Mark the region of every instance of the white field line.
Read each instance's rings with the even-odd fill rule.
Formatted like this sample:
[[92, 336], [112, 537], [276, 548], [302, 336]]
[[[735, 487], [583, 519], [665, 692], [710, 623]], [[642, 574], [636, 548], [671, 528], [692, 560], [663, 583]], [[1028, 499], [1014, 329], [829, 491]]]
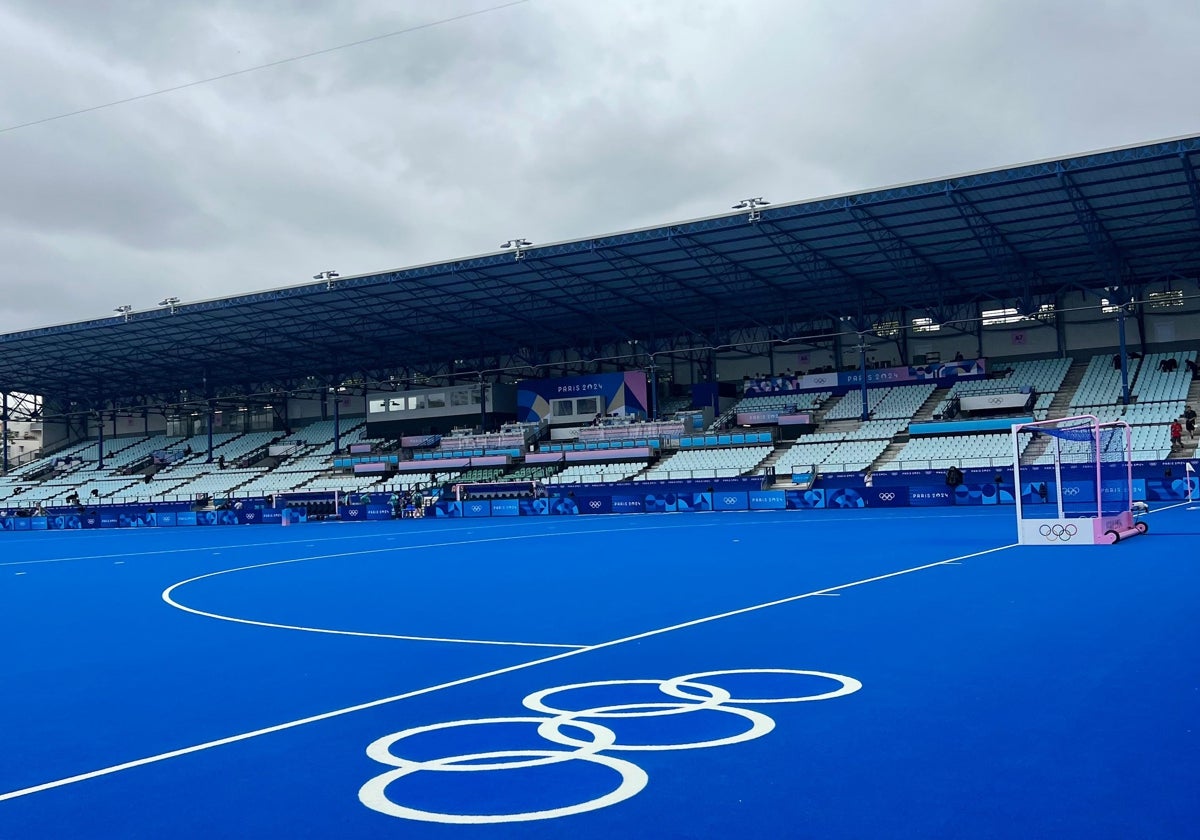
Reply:
[[954, 561], [967, 559], [1017, 547], [1017, 543], [1002, 546], [863, 579], [815, 591], [715, 614], [589, 646], [570, 650], [533, 660], [359, 704], [126, 762], [1, 794], [0, 802], [10, 800], [234, 743], [322, 721], [510, 673], [575, 656], [624, 644], [809, 598], [938, 567]]

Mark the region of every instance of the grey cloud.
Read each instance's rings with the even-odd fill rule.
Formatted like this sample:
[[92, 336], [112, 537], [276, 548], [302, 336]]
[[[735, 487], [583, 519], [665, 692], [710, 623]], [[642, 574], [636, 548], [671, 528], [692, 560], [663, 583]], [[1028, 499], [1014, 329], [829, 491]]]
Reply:
[[[1194, 2], [1131, 3], [1030, 0], [812, 3], [716, 0], [535, 0], [511, 9], [0, 136], [0, 241], [11, 265], [0, 331], [107, 315], [116, 303], [150, 304], [168, 292], [191, 300], [293, 284], [324, 268], [359, 273], [476, 254], [518, 234], [543, 243], [717, 213], [748, 194], [784, 202], [1193, 132], [1200, 104], [1191, 81], [1200, 17]], [[487, 5], [487, 0], [400, 5], [382, 0], [131, 3], [11, 1], [0, 12], [0, 78], [0, 122], [11, 124], [387, 32]], [[36, 277], [44, 295], [14, 295], [19, 278]]]

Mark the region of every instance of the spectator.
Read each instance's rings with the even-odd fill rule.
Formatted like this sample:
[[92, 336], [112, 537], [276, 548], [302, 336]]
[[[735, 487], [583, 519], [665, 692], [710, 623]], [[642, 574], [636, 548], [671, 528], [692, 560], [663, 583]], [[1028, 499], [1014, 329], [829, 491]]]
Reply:
[[1195, 361], [1191, 359], [1187, 359], [1185, 363], [1187, 368], [1191, 374], [1193, 379], [1200, 378], [1200, 365]]
[[863, 470], [863, 481], [864, 487], [869, 488], [873, 487], [873, 472], [869, 466]]
[[1178, 419], [1171, 423], [1170, 428], [1170, 437], [1172, 448], [1173, 450], [1181, 446], [1182, 430], [1182, 426]]
[[1186, 406], [1183, 416], [1185, 421], [1185, 426], [1191, 439], [1195, 439], [1196, 420], [1197, 414], [1195, 410], [1190, 406]]
[[953, 465], [946, 471], [945, 482], [948, 487], [955, 488], [963, 483], [963, 472], [955, 465]]

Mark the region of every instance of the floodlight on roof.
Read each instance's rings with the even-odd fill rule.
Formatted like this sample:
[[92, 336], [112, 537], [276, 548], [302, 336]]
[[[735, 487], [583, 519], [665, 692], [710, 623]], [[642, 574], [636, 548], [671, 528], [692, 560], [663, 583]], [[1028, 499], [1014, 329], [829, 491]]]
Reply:
[[770, 202], [764, 199], [761, 196], [744, 199], [732, 206], [732, 209], [739, 210], [749, 210], [748, 221], [752, 223], [758, 222], [763, 217], [759, 208], [770, 205]]
[[174, 314], [177, 306], [180, 302], [180, 297], [172, 296], [164, 299], [157, 304], [160, 306], [165, 307], [169, 307], [170, 313]]
[[339, 272], [332, 270], [325, 270], [313, 275], [314, 280], [326, 280], [326, 289], [332, 288], [332, 280], [340, 276]]
[[129, 321], [131, 317], [131, 313], [133, 308], [132, 305], [125, 304], [119, 306], [114, 309], [115, 312], [123, 316], [123, 321]]
[[524, 238], [515, 238], [503, 243], [500, 247], [503, 249], [514, 249], [516, 261], [524, 258], [524, 249], [532, 245], [532, 242]]

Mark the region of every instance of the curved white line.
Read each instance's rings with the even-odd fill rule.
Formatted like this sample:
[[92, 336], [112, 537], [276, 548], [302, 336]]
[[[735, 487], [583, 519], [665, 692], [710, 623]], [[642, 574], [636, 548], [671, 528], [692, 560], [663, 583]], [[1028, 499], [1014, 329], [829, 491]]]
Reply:
[[6, 801], [198, 752], [370, 709], [507, 674], [591, 652], [610, 648], [735, 616], [746, 614], [820, 595], [906, 575], [972, 558], [1019, 547], [1014, 543], [826, 588], [703, 617], [572, 650], [552, 654], [544, 657], [354, 705], [146, 757], [0, 794], [0, 802]]
[[565, 649], [584, 649], [586, 645], [472, 639], [377, 633], [312, 627], [260, 621], [204, 611], [181, 604], [172, 597], [173, 592], [184, 585], [208, 578], [249, 570], [316, 560], [358, 556], [451, 546], [570, 536], [637, 530], [652, 530], [670, 526], [651, 526], [637, 529], [616, 528], [517, 535], [390, 547], [312, 556], [250, 565], [208, 573], [175, 583], [162, 592], [161, 598], [169, 605], [182, 611], [208, 618], [247, 625], [333, 635], [447, 643]]
[[[378, 633], [313, 627], [261, 621], [214, 613], [190, 607], [180, 603], [171, 596], [174, 590], [187, 584], [201, 580], [241, 571], [295, 563], [324, 558], [320, 557], [309, 557], [265, 563], [223, 570], [194, 577], [174, 584], [163, 591], [162, 598], [168, 605], [185, 612], [200, 616], [239, 624], [323, 634], [371, 638], [381, 638], [401, 640], [485, 645], [569, 649], [582, 649], [583, 645], [473, 639]], [[343, 555], [326, 555], [325, 557], [347, 556]]]

